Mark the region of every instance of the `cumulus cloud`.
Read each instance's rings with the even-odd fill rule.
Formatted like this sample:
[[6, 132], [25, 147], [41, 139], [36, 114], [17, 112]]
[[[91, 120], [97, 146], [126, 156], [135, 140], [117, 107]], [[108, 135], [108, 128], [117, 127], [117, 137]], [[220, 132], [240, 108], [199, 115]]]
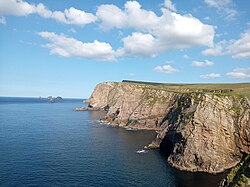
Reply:
[[250, 30], [248, 30], [241, 34], [241, 35], [240, 39], [236, 40], [234, 40], [230, 41], [227, 50], [226, 48], [226, 53], [231, 55], [233, 59], [234, 58], [250, 58]]
[[97, 10], [96, 15], [99, 19], [101, 22], [101, 27], [106, 30], [108, 29], [115, 28], [134, 28], [138, 30], [145, 30], [154, 26], [158, 24], [158, 16], [152, 11], [141, 9], [141, 5], [136, 1], [127, 1], [124, 6], [124, 10], [123, 10], [116, 6], [112, 4], [100, 5]]
[[23, 16], [37, 12], [36, 11], [36, 6], [30, 4], [24, 1], [20, 0], [16, 1], [18, 0], [0, 0], [0, 14], [8, 15]]
[[148, 34], [144, 34], [136, 32], [135, 33], [131, 33], [133, 34], [124, 38], [123, 39], [124, 47], [120, 49], [117, 51], [117, 55], [121, 56], [130, 55], [136, 55], [153, 57], [157, 55], [157, 51], [156, 48], [157, 48], [155, 39], [152, 35]]
[[96, 40], [94, 42], [90, 43], [85, 43], [81, 41], [75, 39], [62, 34], [59, 35], [52, 32], [39, 32], [38, 35], [50, 41], [51, 42], [43, 46], [44, 47], [50, 49], [50, 54], [55, 54], [64, 57], [69, 57], [73, 56], [85, 58], [93, 59], [101, 61], [115, 61], [115, 52], [109, 44], [104, 42], [100, 42]]
[[202, 51], [202, 54], [206, 56], [217, 56], [222, 54], [223, 48], [222, 46], [224, 42], [220, 42], [216, 44], [211, 48], [206, 49]]
[[205, 46], [212, 47], [214, 43], [213, 42], [215, 32], [214, 27], [203, 23], [198, 19], [189, 14], [185, 15], [178, 14], [174, 5], [171, 0], [165, 0], [161, 10], [162, 13], [159, 17], [155, 12], [143, 9], [138, 1], [128, 1], [124, 4], [124, 8], [122, 9], [112, 4], [104, 4], [97, 7], [96, 15], [80, 10], [72, 7], [63, 11], [52, 11], [43, 4], [42, 3], [36, 4], [32, 4], [22, 0], [0, 0], [0, 15], [6, 15], [25, 16], [31, 14], [37, 14], [44, 18], [53, 19], [61, 23], [78, 25], [83, 26], [87, 24], [92, 23], [98, 20], [102, 29], [106, 30], [114, 28], [123, 29], [130, 28], [135, 30], [130, 35], [126, 36], [122, 39], [123, 44], [124, 45], [117, 50], [117, 56], [121, 55], [125, 56], [129, 55], [138, 56], [147, 56], [152, 57], [157, 56], [160, 52], [165, 52], [170, 50], [188, 48], [195, 46]]
[[[162, 52], [170, 50], [188, 48], [199, 45], [208, 46], [213, 46], [214, 32], [215, 34], [214, 27], [210, 25], [204, 24], [199, 20], [191, 15], [181, 15], [164, 7], [161, 8], [162, 15], [158, 16], [152, 11], [142, 9], [140, 4], [136, 1], [127, 1], [124, 6], [124, 10], [114, 5], [102, 5], [97, 8], [96, 16], [97, 16], [101, 23], [101, 28], [105, 30], [116, 28], [122, 29], [123, 28], [131, 28], [137, 30], [123, 39], [124, 47], [119, 51], [127, 52], [127, 55], [135, 55], [154, 56]], [[140, 44], [145, 44], [145, 41], [149, 41], [148, 45], [139, 47], [142, 49], [134, 48]], [[170, 0], [165, 2], [171, 2]]]
[[210, 56], [229, 55], [233, 57], [231, 58], [242, 58], [240, 59], [246, 58], [250, 58], [250, 30], [245, 30], [247, 31], [243, 32], [238, 40], [221, 41], [216, 44], [211, 48], [205, 49], [207, 50], [202, 51], [202, 54], [206, 56]]
[[231, 78], [242, 79], [250, 78], [250, 67], [246, 68], [239, 68], [233, 69], [233, 71], [226, 74]]
[[217, 73], [212, 73], [208, 74], [200, 75], [201, 78], [206, 79], [213, 78], [217, 78], [221, 77], [221, 75]]
[[96, 18], [93, 14], [89, 13], [84, 12], [86, 11], [76, 9], [73, 7], [68, 8], [70, 9], [65, 9], [64, 12], [60, 11], [54, 11], [49, 10], [46, 6], [41, 3], [37, 4], [38, 5], [32, 4], [31, 4], [22, 0], [0, 0], [0, 15], [7, 15], [22, 16], [26, 16], [30, 14], [37, 14], [41, 16], [41, 17], [53, 19], [59, 22], [66, 24], [71, 24], [83, 26], [85, 25], [96, 21]]
[[60, 22], [68, 24], [83, 25], [85, 25], [93, 22], [97, 19], [96, 18], [93, 14], [89, 13], [87, 13], [84, 11], [76, 9], [72, 7], [68, 9], [65, 9], [63, 13], [59, 11], [58, 10], [57, 13], [62, 14], [62, 18], [61, 16], [57, 17], [55, 14], [56, 12], [53, 12], [52, 14], [52, 18], [54, 18]]
[[57, 20], [55, 21], [66, 24], [72, 24], [82, 26], [98, 21], [98, 23], [103, 30], [106, 30], [114, 28], [119, 29], [132, 29], [132, 33], [123, 37], [122, 41], [123, 45], [116, 51], [116, 56], [140, 56], [155, 57], [160, 53], [172, 50], [188, 48], [195, 46], [207, 46], [211, 48], [214, 46], [214, 40], [215, 30], [213, 26], [203, 23], [198, 19], [189, 14], [183, 15], [177, 13], [174, 5], [171, 0], [165, 0], [161, 8], [161, 16], [152, 11], [143, 9], [138, 1], [128, 1], [124, 4], [124, 8], [120, 8], [112, 4], [104, 4], [97, 7], [96, 15], [71, 7], [62, 11], [52, 11], [43, 4], [32, 4], [23, 0], [0, 0], [0, 15], [5, 15], [26, 16], [32, 14], [37, 14], [44, 18]]
[[223, 16], [225, 15], [227, 19], [232, 19], [237, 15], [237, 11], [233, 8], [232, 7], [232, 0], [204, 0], [205, 3], [209, 6], [217, 9], [219, 13], [223, 15]]
[[176, 9], [175, 4], [172, 3], [171, 0], [165, 0], [164, 3], [164, 7], [172, 11], [176, 12]]
[[161, 66], [156, 66], [153, 70], [157, 72], [168, 74], [175, 73], [175, 72], [179, 72], [179, 70], [172, 67], [173, 66], [168, 65], [165, 65]]
[[213, 66], [214, 64], [214, 62], [207, 60], [203, 61], [192, 61], [192, 65], [191, 63], [192, 66], [203, 67]]
[[127, 16], [121, 9], [116, 6], [111, 4], [112, 5], [100, 5], [97, 10], [96, 15], [102, 22], [102, 23], [101, 27], [105, 30], [107, 30], [114, 27], [119, 28], [124, 28], [127, 22]]

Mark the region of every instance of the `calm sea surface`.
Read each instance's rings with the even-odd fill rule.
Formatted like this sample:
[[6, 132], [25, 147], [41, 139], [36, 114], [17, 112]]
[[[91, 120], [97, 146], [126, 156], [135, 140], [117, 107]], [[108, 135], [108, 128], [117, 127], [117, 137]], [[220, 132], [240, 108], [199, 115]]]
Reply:
[[158, 150], [150, 150], [145, 153], [136, 153], [140, 150], [154, 139], [155, 135], [154, 131], [130, 131], [120, 128], [114, 128], [99, 124], [98, 119], [104, 115], [104, 113], [95, 111], [87, 111], [77, 112], [73, 111], [74, 108], [84, 106], [82, 100], [66, 99], [59, 103], [49, 103], [45, 100], [40, 100], [36, 98], [8, 98], [0, 97], [0, 186], [80, 186], [105, 186], [109, 187], [118, 186], [202, 186], [216, 186], [217, 182], [224, 176], [222, 175], [215, 176], [204, 174], [196, 174], [184, 172], [179, 172], [171, 168], [166, 162], [165, 158], [160, 154]]

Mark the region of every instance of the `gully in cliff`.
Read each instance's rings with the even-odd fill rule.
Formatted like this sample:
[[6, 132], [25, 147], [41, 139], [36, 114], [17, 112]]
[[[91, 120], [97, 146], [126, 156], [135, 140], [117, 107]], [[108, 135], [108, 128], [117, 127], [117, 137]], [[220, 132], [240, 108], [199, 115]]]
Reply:
[[90, 97], [86, 102], [89, 103], [89, 107], [76, 110], [106, 110], [107, 114], [101, 121], [116, 126], [133, 129], [147, 129], [157, 131], [157, 136], [147, 148], [159, 148], [165, 155], [169, 164], [180, 170], [196, 172], [196, 171], [212, 173], [219, 173], [235, 166], [243, 159], [244, 155], [250, 154], [250, 113], [249, 100], [250, 94], [245, 90], [250, 88], [250, 83], [243, 84], [221, 85], [195, 85], [159, 84], [151, 83], [127, 82], [109, 82], [98, 84]]

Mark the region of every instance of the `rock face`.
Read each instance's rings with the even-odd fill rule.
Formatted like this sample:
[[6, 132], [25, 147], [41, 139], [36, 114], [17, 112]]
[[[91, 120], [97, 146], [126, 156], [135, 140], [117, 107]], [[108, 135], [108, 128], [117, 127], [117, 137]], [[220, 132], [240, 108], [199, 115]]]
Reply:
[[236, 165], [242, 158], [243, 153], [250, 154], [250, 110], [249, 101], [243, 97], [219, 94], [203, 93], [189, 93], [165, 90], [143, 85], [124, 82], [122, 83], [109, 82], [97, 85], [92, 95], [87, 101], [91, 108], [107, 110], [107, 115], [101, 121], [122, 127], [131, 128], [156, 130], [158, 133], [156, 139], [147, 147], [152, 148], [160, 148], [167, 158], [169, 163], [177, 169], [189, 171], [201, 171], [211, 173], [216, 173], [221, 172]]

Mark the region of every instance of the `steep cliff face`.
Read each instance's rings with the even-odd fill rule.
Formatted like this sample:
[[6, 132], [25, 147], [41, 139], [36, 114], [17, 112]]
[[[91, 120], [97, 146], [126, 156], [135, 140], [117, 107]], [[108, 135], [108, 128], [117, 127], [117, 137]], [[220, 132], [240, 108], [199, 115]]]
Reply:
[[158, 133], [157, 138], [147, 147], [154, 148], [159, 147], [166, 156], [171, 165], [181, 170], [196, 171], [202, 171], [212, 173], [218, 173], [234, 166], [239, 163], [242, 157], [242, 153], [250, 154], [250, 108], [248, 100], [243, 97], [227, 95], [195, 92], [191, 93], [165, 90], [139, 84], [127, 83], [104, 83], [97, 85], [92, 95], [87, 101], [91, 107], [98, 109], [104, 109], [108, 111], [106, 117], [101, 121], [123, 127], [142, 129], [150, 129], [157, 130]]

